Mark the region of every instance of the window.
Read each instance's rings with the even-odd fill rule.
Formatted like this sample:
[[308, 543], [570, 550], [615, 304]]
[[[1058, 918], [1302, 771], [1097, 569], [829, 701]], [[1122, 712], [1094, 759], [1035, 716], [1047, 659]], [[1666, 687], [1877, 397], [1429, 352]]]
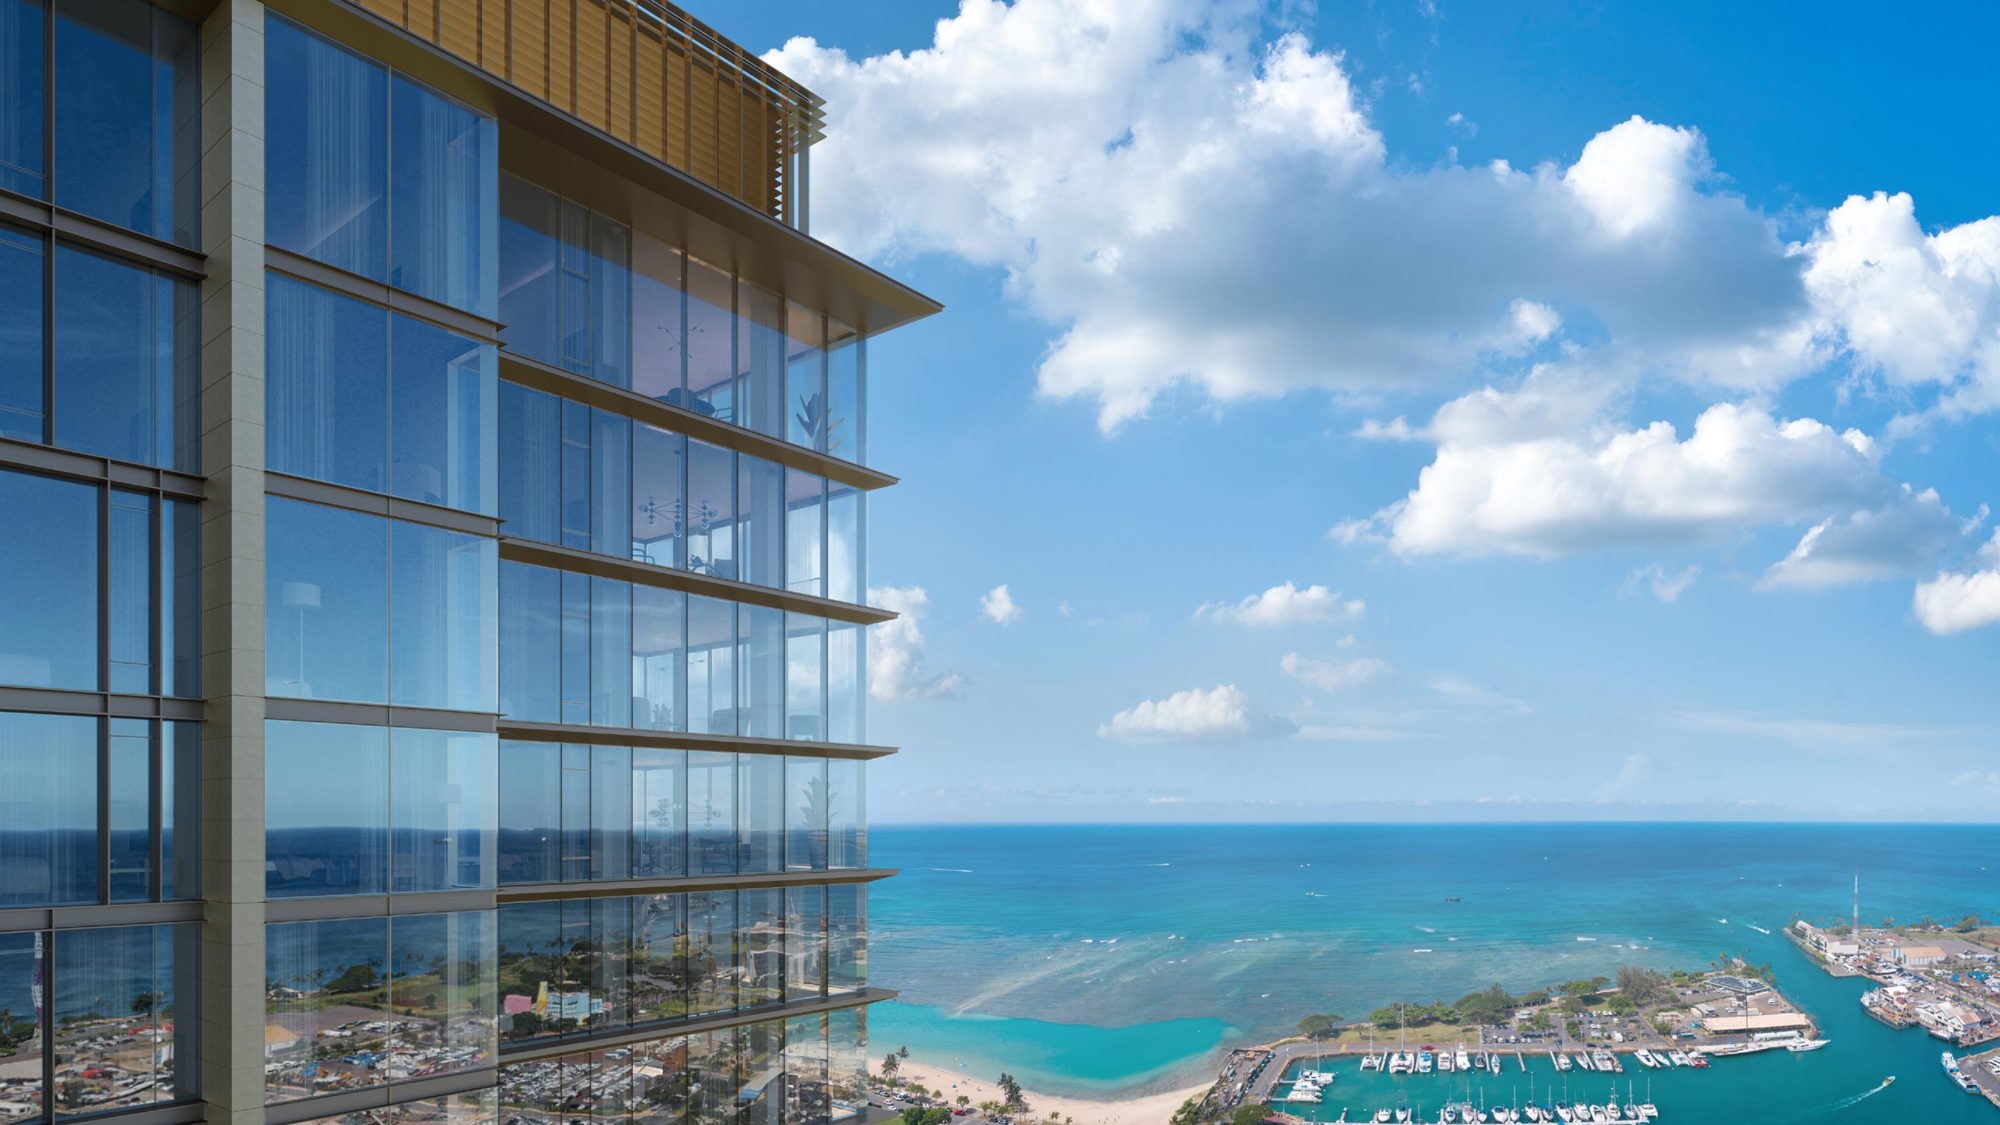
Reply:
[[505, 741], [500, 744], [498, 843], [498, 881], [500, 885], [554, 882], [560, 880], [560, 837], [562, 829], [561, 747], [551, 743]]
[[825, 995], [826, 942], [825, 923], [825, 888], [821, 886], [790, 887], [786, 890], [787, 972], [784, 997], [788, 1003], [817, 999]]
[[57, 931], [53, 934], [54, 1051], [58, 1062], [54, 1100], [58, 1119], [195, 1099], [200, 1055], [194, 1035], [200, 1023], [198, 1011], [199, 924], [186, 924]]
[[785, 768], [787, 795], [787, 818], [786, 869], [794, 871], [826, 870], [828, 864], [828, 826], [829, 822], [828, 763], [825, 759], [797, 757], [787, 760]]
[[44, 196], [45, 80], [45, 7], [39, 0], [0, 0], [0, 188], [38, 198]]
[[685, 947], [688, 937], [685, 896], [677, 894], [640, 896], [633, 900], [633, 948], [631, 977], [635, 1023], [681, 1018], [688, 1013], [688, 971]]
[[14, 1121], [41, 1117], [44, 1109], [43, 1062], [46, 1040], [39, 1032], [37, 1007], [42, 995], [41, 985], [47, 976], [46, 953], [47, 939], [41, 934], [29, 932], [0, 933], [0, 1009], [9, 1017], [0, 1027], [0, 1064], [9, 1076], [6, 1082], [7, 1098], [16, 1106], [9, 1115]]
[[850, 622], [830, 621], [827, 634], [827, 740], [834, 743], [861, 744], [866, 742], [865, 722], [866, 698], [864, 638], [866, 633], [862, 626]]
[[854, 604], [861, 604], [866, 587], [865, 564], [865, 493], [830, 481], [826, 502], [827, 582], [826, 597]]
[[113, 257], [57, 243], [54, 267], [54, 443], [58, 446], [107, 457], [190, 472], [199, 472], [197, 409], [198, 292], [193, 283]]
[[739, 756], [738, 801], [739, 852], [738, 869], [740, 873], [773, 873], [783, 870], [786, 822], [785, 758], [771, 755], [745, 754]]
[[785, 438], [794, 444], [823, 451], [826, 414], [824, 375], [824, 317], [796, 304], [788, 304], [786, 311], [787, 338], [786, 345]]
[[496, 314], [498, 189], [496, 129], [492, 120], [278, 17], [266, 21], [267, 235], [272, 245], [485, 317]]
[[0, 682], [24, 686], [92, 690], [100, 688], [98, 637], [98, 487], [0, 469], [0, 510], [8, 514], [9, 532], [0, 538], [0, 586], [10, 593], [0, 601]]
[[481, 537], [273, 496], [267, 503], [266, 680], [270, 695], [478, 711], [493, 711], [498, 699], [498, 545]]
[[778, 295], [747, 281], [738, 280], [736, 316], [737, 425], [781, 439], [786, 436], [784, 388], [785, 339], [784, 302]]
[[857, 760], [831, 759], [826, 762], [827, 866], [831, 869], [858, 869], [867, 867], [866, 791], [864, 763]]
[[688, 445], [687, 555], [686, 566], [693, 571], [733, 579], [738, 576], [735, 541], [736, 511], [734, 453], [690, 438]]
[[505, 561], [499, 567], [501, 618], [501, 714], [518, 720], [537, 722], [561, 722], [561, 694], [563, 667], [561, 600], [561, 574], [555, 570]]
[[826, 680], [825, 652], [826, 620], [814, 616], [788, 613], [786, 617], [786, 703], [785, 738], [797, 740], [823, 740], [827, 737], [824, 696]]
[[[45, 362], [43, 316], [45, 301], [45, 242], [39, 235], [0, 223], [0, 436], [36, 443], [45, 441]], [[39, 11], [37, 6], [14, 0], [0, 0], [0, 21], [10, 21], [10, 9]], [[8, 82], [6, 59], [12, 48], [0, 33], [0, 86]], [[7, 184], [12, 166], [4, 151], [0, 152], [0, 186]], [[5, 117], [0, 117], [0, 149], [6, 149], [8, 132]], [[0, 115], [7, 114], [11, 95], [0, 88]], [[39, 161], [39, 140], [34, 152]]]
[[689, 875], [731, 874], [737, 870], [737, 847], [736, 754], [711, 751], [690, 751], [688, 757], [687, 801], [689, 829]]
[[633, 429], [633, 477], [631, 491], [633, 503], [633, 557], [640, 561], [667, 568], [683, 567], [686, 503], [683, 492], [688, 444], [682, 435], [635, 423]]
[[737, 607], [731, 603], [701, 596], [688, 596], [687, 667], [689, 730], [696, 733], [737, 734], [739, 723], [736, 688]]
[[859, 883], [827, 886], [828, 974], [828, 992], [835, 994], [856, 991], [867, 985], [866, 921], [866, 888]]
[[687, 874], [688, 785], [687, 750], [635, 747], [632, 751], [632, 878], [670, 878]]
[[634, 709], [631, 726], [643, 729], [676, 731], [687, 729], [685, 614], [687, 598], [682, 592], [636, 585], [632, 589], [632, 686]]
[[561, 543], [561, 526], [563, 450], [560, 439], [562, 399], [510, 383], [501, 383], [499, 397], [499, 445], [508, 451], [500, 466], [498, 510], [506, 535], [546, 543]]
[[864, 383], [865, 379], [865, 342], [856, 331], [838, 322], [828, 321], [827, 410], [819, 448], [828, 455], [859, 464], [866, 464]]
[[489, 888], [495, 885], [499, 758], [497, 737], [487, 734], [397, 727], [390, 732], [390, 891], [417, 892]]
[[784, 587], [786, 563], [784, 533], [787, 516], [784, 470], [776, 464], [754, 456], [738, 455], [739, 476], [737, 503], [739, 536], [736, 552], [739, 580], [767, 587]]
[[825, 549], [825, 479], [816, 475], [788, 469], [785, 473], [785, 542], [786, 546], [785, 587], [792, 591], [818, 597], [826, 594], [824, 553]]
[[509, 350], [615, 386], [632, 387], [632, 237], [626, 227], [513, 176], [501, 178], [501, 319], [507, 326], [503, 339]]
[[688, 893], [688, 970], [691, 984], [689, 1008], [691, 1014], [700, 1015], [730, 1012], [738, 1007], [737, 984], [738, 977], [736, 892], [730, 891]]
[[200, 90], [196, 25], [156, 6], [112, 0], [59, 0], [55, 7], [54, 52], [55, 203], [83, 214], [187, 247], [199, 245]]
[[737, 607], [740, 618], [739, 653], [741, 725], [738, 733], [752, 737], [774, 739], [785, 738], [786, 672], [786, 649], [785, 612], [769, 607], [742, 605]]

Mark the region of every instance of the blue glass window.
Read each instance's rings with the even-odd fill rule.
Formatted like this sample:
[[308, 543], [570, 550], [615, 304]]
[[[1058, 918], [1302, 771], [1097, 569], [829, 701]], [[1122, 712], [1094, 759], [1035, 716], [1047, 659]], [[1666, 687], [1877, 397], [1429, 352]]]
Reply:
[[785, 472], [781, 466], [758, 457], [739, 454], [738, 512], [737, 576], [740, 580], [768, 587], [784, 587], [786, 579], [784, 532], [786, 519]]
[[689, 751], [687, 789], [689, 835], [689, 875], [733, 874], [737, 868], [737, 846], [736, 754], [711, 751]]
[[388, 326], [390, 312], [280, 275], [267, 276], [267, 462], [272, 470], [370, 491], [387, 492], [389, 451], [388, 414], [389, 391]]
[[109, 689], [116, 692], [147, 694], [153, 690], [153, 496], [114, 488], [110, 493], [108, 524]]
[[744, 873], [769, 873], [783, 870], [786, 821], [785, 759], [774, 755], [739, 754], [738, 801], [739, 854], [738, 871]]
[[826, 679], [825, 654], [826, 620], [815, 616], [789, 613], [785, 615], [786, 631], [786, 701], [785, 738], [797, 740], [825, 740], [827, 736], [824, 695]]
[[57, 445], [89, 453], [185, 471], [198, 471], [197, 391], [197, 290], [192, 283], [111, 257], [61, 244], [55, 250], [55, 371], [54, 440]]
[[16, 906], [98, 902], [98, 720], [88, 717], [0, 712], [0, 873], [0, 905]]
[[687, 636], [687, 681], [689, 730], [696, 733], [737, 735], [739, 726], [736, 686], [736, 608], [735, 604], [692, 594], [688, 599]]
[[546, 543], [561, 543], [564, 452], [561, 437], [562, 399], [510, 383], [499, 385], [499, 445], [508, 451], [500, 466], [499, 513], [506, 535]]
[[773, 608], [744, 605], [738, 607], [740, 617], [738, 662], [740, 682], [741, 734], [757, 738], [777, 739], [785, 737], [786, 677], [786, 645], [785, 612]]
[[551, 743], [506, 741], [500, 745], [499, 874], [500, 885], [559, 881], [560, 835], [562, 828], [561, 772], [561, 747]]
[[681, 592], [645, 586], [632, 587], [632, 690], [634, 702], [633, 727], [656, 730], [686, 730], [687, 724], [685, 637], [686, 596]]
[[201, 695], [200, 592], [200, 505], [194, 501], [164, 500], [160, 556], [160, 591], [163, 599], [161, 653], [164, 661], [162, 693], [187, 697]]
[[266, 504], [266, 682], [269, 695], [386, 703], [389, 695], [389, 547], [388, 522], [378, 517], [273, 496]]
[[560, 574], [552, 569], [505, 561], [500, 566], [501, 597], [501, 687], [500, 712], [509, 718], [532, 722], [561, 722], [561, 692], [563, 664]]
[[632, 750], [632, 774], [633, 877], [669, 878], [687, 873], [687, 751], [676, 749], [636, 747]]
[[492, 120], [399, 75], [391, 76], [390, 283], [418, 295], [490, 317], [496, 313], [498, 183], [496, 126]]
[[496, 710], [498, 690], [498, 617], [497, 544], [491, 539], [400, 521], [390, 521], [391, 563], [389, 630], [390, 701], [398, 705], [489, 712]]
[[39, 198], [44, 191], [45, 85], [45, 6], [38, 0], [0, 0], [0, 188]]
[[392, 492], [400, 497], [485, 514], [497, 511], [497, 349], [401, 315], [393, 317], [390, 433], [393, 440]]
[[388, 281], [388, 81], [385, 69], [308, 32], [284, 18], [266, 18], [266, 224], [268, 241], [274, 245], [377, 281]]
[[0, 511], [7, 513], [8, 532], [0, 537], [0, 588], [8, 592], [0, 601], [0, 683], [32, 687], [99, 690], [97, 487], [0, 469]]
[[151, 788], [152, 739], [149, 721], [133, 719], [110, 719], [108, 737], [108, 772], [105, 780], [108, 853], [109, 897], [112, 902], [148, 901], [151, 897]]
[[197, 1098], [200, 1057], [195, 1034], [201, 1022], [198, 1009], [199, 923], [120, 927], [55, 931], [53, 941], [54, 1053], [59, 1060], [53, 1101], [58, 1120]]
[[827, 760], [818, 758], [791, 758], [786, 761], [785, 772], [787, 795], [787, 837], [785, 856], [787, 870], [824, 870], [827, 866], [827, 841], [829, 810]]
[[391, 892], [411, 892], [490, 888], [495, 885], [499, 755], [496, 735], [399, 727], [391, 732], [390, 768]]
[[[321, 1092], [318, 1081], [327, 1059], [386, 1060], [395, 1045], [394, 1033], [404, 1027], [402, 1020], [366, 1019], [347, 1024], [325, 1020], [320, 1014], [329, 1007], [386, 1012], [390, 977], [389, 918], [371, 918], [267, 924], [265, 931], [266, 986], [265, 1091], [268, 1102], [290, 1101]], [[386, 1081], [386, 1067], [350, 1067], [351, 1083], [371, 1086]], [[449, 957], [470, 951], [439, 948], [432, 953]]]
[[[45, 409], [44, 362], [45, 242], [40, 236], [0, 223], [0, 436], [31, 442], [43, 442]], [[8, 7], [17, 0], [0, 0], [0, 20], [5, 20]], [[0, 90], [0, 115], [7, 113], [5, 92]], [[4, 156], [0, 156], [0, 181], [6, 177]], [[0, 139], [5, 137], [5, 118], [0, 116]], [[0, 59], [8, 48], [0, 38]]]
[[386, 729], [368, 726], [271, 720], [266, 722], [266, 894], [274, 898], [387, 892], [389, 866], [389, 741]]
[[54, 63], [59, 77], [54, 104], [55, 202], [95, 218], [185, 246], [199, 245], [200, 90], [196, 25], [154, 5], [118, 0], [57, 0]]
[[685, 514], [684, 482], [687, 444], [684, 436], [642, 424], [633, 425], [633, 477], [632, 481], [633, 517], [633, 558], [661, 567], [678, 568], [683, 565]]

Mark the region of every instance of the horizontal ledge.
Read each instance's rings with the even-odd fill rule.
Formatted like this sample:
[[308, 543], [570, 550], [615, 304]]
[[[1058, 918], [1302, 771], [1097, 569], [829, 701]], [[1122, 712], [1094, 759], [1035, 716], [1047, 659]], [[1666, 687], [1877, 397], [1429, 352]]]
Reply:
[[492, 714], [365, 703], [283, 697], [265, 697], [265, 718], [273, 720], [315, 722], [484, 733], [491, 733], [497, 729], [497, 718]]
[[886, 610], [650, 564], [540, 542], [503, 536], [500, 542], [501, 560], [532, 564], [726, 600], [865, 625], [879, 624], [897, 618], [897, 614]]
[[771, 1006], [694, 1019], [655, 1023], [609, 1032], [567, 1037], [551, 1042], [527, 1041], [501, 1042], [502, 1065], [546, 1060], [583, 1051], [604, 1049], [669, 1037], [693, 1034], [782, 1019], [787, 1019], [864, 1006], [893, 999], [900, 994], [897, 990], [867, 987], [837, 996], [830, 996], [811, 1001]]
[[205, 706], [203, 700], [166, 697], [138, 696], [91, 691], [5, 686], [0, 686], [0, 711], [17, 711], [129, 718], [158, 718], [182, 721], [199, 721], [204, 718]]
[[267, 470], [265, 474], [265, 491], [270, 495], [311, 502], [489, 538], [497, 536], [500, 524], [497, 518], [350, 487]]
[[200, 252], [79, 213], [63, 207], [0, 189], [0, 218], [33, 227], [67, 241], [145, 265], [160, 268], [199, 282], [206, 278], [206, 257]]
[[503, 350], [501, 354], [501, 377], [507, 381], [542, 392], [557, 395], [633, 419], [833, 480], [867, 492], [899, 483], [897, 477], [643, 395]]
[[159, 492], [176, 499], [200, 500], [206, 497], [206, 481], [201, 476], [127, 462], [40, 444], [0, 438], [0, 467], [17, 468], [50, 473], [85, 481]]
[[494, 910], [496, 906], [495, 892], [491, 890], [424, 892], [270, 899], [264, 904], [267, 923], [374, 918]]
[[502, 327], [499, 322], [438, 301], [431, 300], [272, 245], [265, 247], [266, 269], [393, 311], [414, 317], [487, 343], [498, 344]]
[[[162, 1105], [156, 1105], [121, 1111], [115, 1110], [89, 1115], [86, 1120], [114, 1125], [184, 1125], [205, 1120], [204, 1102], [191, 1100]], [[65, 1121], [77, 1121], [76, 1117], [66, 1117]], [[30, 1117], [27, 1122], [39, 1120]]]
[[106, 927], [165, 924], [203, 921], [205, 914], [205, 903], [199, 900], [166, 902], [75, 905], [0, 910], [0, 932], [17, 932], [43, 930], [67, 930]]
[[740, 889], [760, 889], [777, 887], [845, 885], [878, 881], [896, 875], [897, 869], [867, 868], [776, 872], [772, 873], [719, 875], [502, 886], [496, 894], [500, 903], [598, 898]]
[[744, 736], [530, 722], [502, 718], [497, 725], [502, 739], [517, 741], [560, 742], [620, 746], [637, 746], [851, 760], [872, 760], [896, 754], [896, 747], [767, 739]]
[[263, 1110], [264, 1125], [295, 1125], [300, 1122], [354, 1113], [401, 1103], [489, 1089], [497, 1086], [498, 1074], [495, 1067], [485, 1067], [454, 1074], [415, 1079], [377, 1087], [270, 1105]]

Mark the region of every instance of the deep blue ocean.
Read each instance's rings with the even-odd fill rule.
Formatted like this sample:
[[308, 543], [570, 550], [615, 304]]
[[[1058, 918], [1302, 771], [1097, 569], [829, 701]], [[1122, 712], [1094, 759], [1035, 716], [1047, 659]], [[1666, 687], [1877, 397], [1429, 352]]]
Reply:
[[[871, 981], [903, 994], [871, 1014], [871, 1054], [907, 1044], [918, 1058], [990, 1079], [1003, 1069], [1048, 1092], [1105, 1095], [1202, 1081], [1226, 1047], [1275, 1038], [1315, 1011], [1357, 1018], [1398, 999], [1452, 999], [1496, 982], [1516, 992], [1630, 965], [1695, 968], [1726, 952], [1773, 964], [1780, 987], [1818, 1018], [1832, 1045], [1818, 1052], [1723, 1059], [1707, 1072], [1627, 1070], [1640, 1087], [1651, 1074], [1664, 1121], [1755, 1110], [1759, 1120], [2000, 1122], [2000, 1111], [1951, 1087], [1938, 1065], [1941, 1044], [1916, 1030], [1897, 1033], [1865, 1017], [1857, 999], [1866, 982], [1827, 978], [1778, 933], [1791, 917], [1845, 918], [1858, 869], [1864, 920], [2000, 916], [2000, 826], [1628, 824], [1590, 825], [951, 826], [874, 828], [873, 861], [902, 872], [871, 890]], [[1327, 1106], [1394, 1104], [1388, 1080], [1360, 1076], [1349, 1063]], [[1527, 1095], [1528, 1076], [1510, 1066], [1483, 1091], [1489, 1101]], [[1434, 1106], [1447, 1094], [1440, 1077], [1407, 1093]], [[1534, 1074], [1538, 1093], [1552, 1074], [1545, 1061]], [[1853, 1101], [1894, 1073], [1897, 1085]], [[1601, 1102], [1606, 1091], [1575, 1089]]]

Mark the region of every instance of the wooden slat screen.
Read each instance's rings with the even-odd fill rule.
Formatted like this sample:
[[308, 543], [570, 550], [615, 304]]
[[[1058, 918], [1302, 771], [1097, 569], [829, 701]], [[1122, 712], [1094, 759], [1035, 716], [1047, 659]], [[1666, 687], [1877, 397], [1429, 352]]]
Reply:
[[823, 120], [821, 99], [664, 0], [347, 0], [553, 107], [777, 219], [795, 224], [804, 207], [790, 180], [794, 160], [819, 137]]

